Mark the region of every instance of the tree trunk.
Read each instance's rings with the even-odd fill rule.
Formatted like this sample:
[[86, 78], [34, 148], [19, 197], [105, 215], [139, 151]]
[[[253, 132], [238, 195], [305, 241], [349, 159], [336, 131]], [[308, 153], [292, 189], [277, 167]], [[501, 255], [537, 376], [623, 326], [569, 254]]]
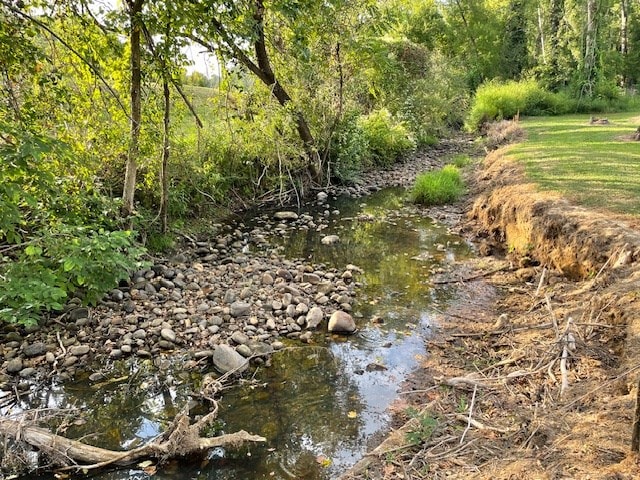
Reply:
[[123, 214], [127, 217], [131, 216], [134, 210], [134, 201], [136, 186], [137, 165], [139, 154], [139, 142], [141, 122], [141, 22], [140, 15], [145, 0], [125, 0], [129, 11], [130, 27], [130, 66], [131, 72], [130, 93], [131, 111], [130, 134], [130, 142], [125, 174], [123, 193]]
[[596, 81], [597, 68], [596, 67], [598, 18], [598, 5], [597, 0], [587, 0], [587, 11], [585, 31], [584, 61], [583, 66], [584, 81], [581, 93], [590, 98], [593, 94]]
[[[222, 24], [214, 17], [209, 18], [211, 23], [229, 49], [234, 58], [243, 65], [268, 87], [280, 105], [285, 106], [291, 102], [291, 97], [276, 77], [273, 71], [266, 46], [264, 30], [264, 22], [265, 8], [262, 0], [255, 0], [254, 18], [256, 31], [252, 44], [256, 58], [255, 63], [237, 44], [235, 38], [230, 35]], [[297, 132], [304, 145], [305, 153], [308, 160], [308, 169], [315, 181], [321, 181], [323, 172], [321, 166], [321, 160], [317, 150], [315, 139], [303, 113], [297, 107], [294, 111]], [[214, 53], [216, 48], [210, 42], [192, 34], [188, 37]]]
[[163, 145], [162, 162], [160, 171], [161, 191], [160, 218], [161, 216], [161, 232], [165, 234], [168, 230], [168, 201], [169, 197], [168, 178], [168, 172], [167, 172], [170, 153], [169, 132], [170, 134], [170, 95], [169, 84], [166, 71], [163, 75], [164, 116], [163, 119]]
[[[629, 37], [628, 26], [629, 4], [628, 0], [621, 0], [620, 5], [620, 52], [624, 63], [628, 54], [628, 49]], [[629, 82], [626, 73], [626, 68], [625, 72], [622, 76], [621, 83], [620, 81], [622, 87], [627, 87]]]
[[[290, 102], [291, 98], [284, 88], [276, 78], [271, 65], [266, 46], [264, 31], [264, 15], [265, 9], [263, 0], [256, 0], [255, 5], [254, 19], [256, 23], [256, 37], [254, 41], [254, 48], [258, 67], [263, 74], [259, 76], [264, 83], [271, 88], [274, 96], [283, 107]], [[303, 114], [296, 108], [295, 113], [296, 127], [300, 137], [303, 142], [306, 154], [308, 158], [308, 165], [315, 179], [321, 182], [322, 172], [320, 157], [316, 149], [315, 140]]]
[[547, 63], [546, 55], [545, 42], [545, 37], [544, 24], [541, 7], [539, 5], [537, 8], [537, 22], [539, 39], [540, 47], [540, 52], [543, 65]]

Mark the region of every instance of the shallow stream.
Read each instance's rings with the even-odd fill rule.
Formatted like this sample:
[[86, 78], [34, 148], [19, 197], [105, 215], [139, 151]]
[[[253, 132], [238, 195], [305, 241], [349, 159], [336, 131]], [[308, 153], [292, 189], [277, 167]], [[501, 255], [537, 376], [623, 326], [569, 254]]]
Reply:
[[[339, 198], [304, 213], [329, 219], [329, 226], [318, 233], [313, 229], [280, 231], [270, 226], [272, 211], [245, 221], [248, 229], [258, 227], [273, 232], [268, 241], [280, 245], [285, 255], [341, 269], [352, 263], [365, 272], [356, 279], [363, 283], [352, 312], [360, 328], [353, 336], [315, 335], [310, 345], [295, 341], [287, 342], [287, 348], [272, 355], [272, 365], [246, 373], [242, 382], [223, 392], [216, 431], [228, 433], [242, 429], [269, 439], [265, 445], [252, 445], [236, 451], [213, 450], [204, 462], [172, 462], [156, 472], [153, 478], [236, 480], [286, 479], [327, 480], [339, 476], [372, 447], [367, 442], [389, 422], [388, 407], [398, 396], [402, 383], [426, 353], [424, 339], [428, 335], [433, 311], [453, 299], [452, 287], [434, 288], [429, 281], [434, 272], [450, 269], [455, 262], [472, 254], [464, 240], [447, 232], [447, 228], [423, 216], [419, 209], [403, 203], [403, 189], [385, 189], [362, 199]], [[113, 449], [136, 447], [161, 433], [200, 382], [202, 373], [165, 364], [159, 370], [148, 361], [138, 360], [133, 363], [119, 363], [111, 378], [91, 386], [82, 378], [66, 384], [48, 386], [22, 399], [24, 408], [77, 408], [73, 423], [65, 426], [67, 436], [85, 436], [85, 442]], [[118, 480], [151, 478], [149, 474], [138, 468], [99, 473], [93, 478]], [[322, 236], [337, 234], [341, 241], [335, 245], [322, 245]]]

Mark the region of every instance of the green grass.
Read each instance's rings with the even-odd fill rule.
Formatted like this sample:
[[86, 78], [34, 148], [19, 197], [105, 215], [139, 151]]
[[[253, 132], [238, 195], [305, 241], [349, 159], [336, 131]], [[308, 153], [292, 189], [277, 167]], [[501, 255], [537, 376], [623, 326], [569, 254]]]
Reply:
[[456, 154], [451, 157], [447, 162], [453, 165], [458, 168], [463, 168], [471, 164], [472, 160], [470, 156], [465, 154]]
[[633, 134], [640, 124], [640, 113], [618, 113], [607, 116], [610, 125], [589, 125], [589, 114], [554, 117], [538, 117], [520, 121], [527, 134], [527, 140], [510, 148], [508, 155], [525, 163], [527, 176], [544, 190], [559, 192], [571, 200], [584, 206], [607, 209], [617, 213], [639, 215], [640, 208], [640, 143], [625, 139]]
[[410, 195], [413, 202], [428, 205], [440, 205], [453, 202], [459, 198], [464, 192], [465, 187], [459, 171], [457, 167], [452, 165], [448, 165], [440, 170], [423, 173], [417, 177]]

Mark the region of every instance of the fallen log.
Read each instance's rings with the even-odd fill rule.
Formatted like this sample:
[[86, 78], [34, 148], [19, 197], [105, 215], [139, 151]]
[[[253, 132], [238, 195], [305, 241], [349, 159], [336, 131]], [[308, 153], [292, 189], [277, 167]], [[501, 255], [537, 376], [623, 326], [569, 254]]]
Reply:
[[155, 440], [146, 445], [127, 451], [114, 451], [93, 446], [55, 434], [44, 428], [28, 425], [22, 422], [5, 418], [0, 418], [0, 434], [28, 444], [38, 449], [52, 458], [63, 458], [74, 464], [67, 468], [76, 469], [93, 469], [100, 468], [110, 465], [125, 466], [146, 458], [167, 458], [178, 455], [186, 455], [201, 452], [212, 448], [236, 446], [246, 442], [265, 442], [266, 438], [250, 434], [243, 430], [233, 433], [210, 438], [192, 437], [180, 444], [180, 448], [176, 450], [176, 441], [170, 436], [165, 440]]

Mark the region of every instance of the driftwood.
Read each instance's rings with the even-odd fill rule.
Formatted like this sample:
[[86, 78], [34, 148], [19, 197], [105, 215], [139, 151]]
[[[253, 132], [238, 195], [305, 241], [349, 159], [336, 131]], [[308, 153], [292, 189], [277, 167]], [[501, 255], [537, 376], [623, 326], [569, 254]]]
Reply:
[[28, 444], [54, 458], [63, 458], [73, 462], [86, 464], [84, 465], [75, 465], [71, 468], [91, 469], [100, 468], [110, 465], [125, 466], [146, 458], [168, 458], [177, 454], [184, 455], [200, 452], [212, 448], [226, 446], [236, 446], [246, 442], [266, 442], [265, 438], [242, 431], [210, 438], [198, 437], [196, 442], [188, 442], [177, 451], [171, 437], [163, 441], [153, 441], [146, 445], [127, 451], [114, 451], [93, 446], [55, 434], [46, 429], [24, 424], [18, 421], [4, 418], [0, 418], [0, 434]]
[[143, 459], [156, 458], [161, 462], [170, 458], [197, 454], [216, 447], [235, 447], [247, 442], [266, 442], [266, 438], [250, 434], [243, 430], [234, 433], [208, 438], [200, 436], [200, 432], [217, 417], [218, 404], [214, 397], [222, 387], [222, 382], [235, 372], [231, 371], [217, 379], [205, 376], [201, 389], [200, 396], [211, 403], [211, 411], [192, 424], [187, 407], [177, 415], [166, 432], [145, 445], [128, 451], [115, 451], [88, 445], [80, 441], [69, 439], [43, 428], [32, 425], [27, 422], [0, 416], [0, 435], [32, 446], [44, 453], [63, 470], [92, 470], [110, 466], [126, 466]]

